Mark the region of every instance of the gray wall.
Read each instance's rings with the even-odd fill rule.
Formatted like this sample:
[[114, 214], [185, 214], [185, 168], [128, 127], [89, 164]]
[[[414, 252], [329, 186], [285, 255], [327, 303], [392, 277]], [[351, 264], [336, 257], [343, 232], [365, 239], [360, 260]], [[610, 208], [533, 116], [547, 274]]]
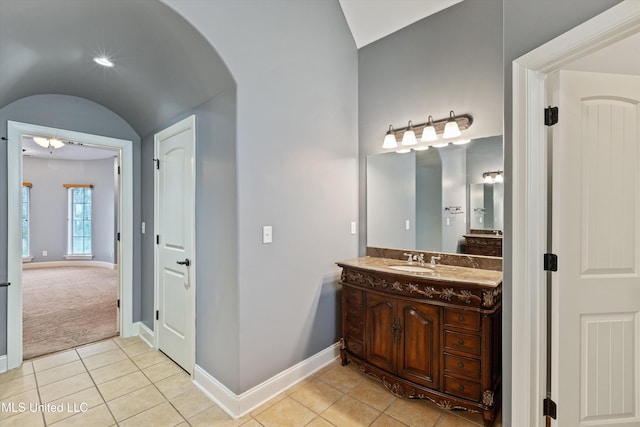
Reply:
[[[23, 181], [30, 181], [33, 185], [30, 191], [30, 254], [33, 258], [33, 262], [64, 261], [68, 243], [68, 190], [62, 186], [66, 183], [92, 184], [92, 252], [94, 261], [113, 263], [115, 258], [114, 245], [116, 234], [114, 216], [115, 197], [114, 186], [114, 158], [87, 161], [69, 160], [55, 160], [26, 157], [23, 160]], [[43, 250], [48, 252], [46, 257], [42, 255]]]
[[[416, 207], [417, 199], [416, 151], [404, 154], [386, 153], [367, 157], [367, 204], [366, 208], [368, 213], [367, 232], [370, 246], [401, 248], [411, 249], [416, 248]], [[405, 221], [409, 221], [410, 227], [407, 231]]]
[[[359, 49], [359, 105], [360, 205], [365, 207], [365, 159], [368, 154], [381, 152], [382, 140], [390, 123], [397, 128], [406, 126], [409, 119], [416, 123], [425, 122], [429, 114], [436, 119], [447, 118], [451, 109], [457, 114], [471, 114], [475, 122], [462, 136], [469, 139], [502, 134], [503, 103], [502, 56], [502, 0], [473, 0], [460, 3], [415, 23], [408, 27]], [[366, 209], [360, 209], [361, 232], [359, 242], [360, 253], [363, 254], [366, 243]]]
[[[335, 343], [339, 337], [338, 269], [334, 261], [357, 257], [357, 236], [350, 234], [350, 223], [358, 216], [357, 169], [357, 51], [337, 1], [315, 0], [226, 1], [166, 0], [168, 4], [184, 16], [208, 39], [224, 59], [237, 83], [237, 138], [238, 300], [236, 309], [238, 346], [198, 353], [198, 364], [217, 366], [213, 351], [228, 352], [227, 359], [238, 359], [237, 364], [223, 369], [229, 370], [226, 386], [235, 393], [241, 393]], [[261, 244], [261, 230], [264, 225], [273, 225], [273, 244]], [[225, 324], [212, 324], [208, 337], [225, 336]], [[212, 338], [199, 339], [199, 349], [219, 345]], [[220, 371], [209, 372], [216, 377]]]
[[[509, 178], [512, 173], [512, 76], [511, 71], [512, 61], [583, 22], [620, 2], [619, 0], [541, 0], [533, 2], [529, 0], [504, 0], [504, 104], [505, 192], [505, 220], [504, 255], [503, 332], [503, 392], [504, 402], [503, 417], [509, 421], [511, 413], [511, 382], [518, 375], [511, 372], [511, 320], [513, 315], [511, 311], [511, 292], [512, 280], [511, 261], [512, 235], [518, 231], [513, 230], [511, 220], [511, 199], [512, 190]], [[505, 427], [511, 424], [505, 423]]]
[[[16, 101], [0, 109], [0, 135], [6, 137], [7, 121], [9, 120], [106, 136], [133, 141], [133, 156], [134, 178], [133, 182], [134, 200], [140, 200], [140, 177], [136, 173], [140, 167], [140, 138], [123, 119], [104, 107], [82, 98], [60, 95], [37, 95]], [[140, 235], [139, 228], [134, 226], [133, 252], [133, 279], [134, 287], [133, 316], [135, 321], [140, 318]], [[0, 355], [6, 354], [6, 291], [0, 288]], [[7, 262], [7, 234], [5, 228], [0, 228], [0, 276], [0, 280], [6, 280]], [[7, 225], [7, 177], [5, 173], [0, 175], [0, 222]], [[133, 221], [139, 225], [141, 216], [141, 205], [134, 202]], [[6, 171], [6, 149], [0, 149], [0, 163]], [[15, 140], [2, 143], [20, 143]]]

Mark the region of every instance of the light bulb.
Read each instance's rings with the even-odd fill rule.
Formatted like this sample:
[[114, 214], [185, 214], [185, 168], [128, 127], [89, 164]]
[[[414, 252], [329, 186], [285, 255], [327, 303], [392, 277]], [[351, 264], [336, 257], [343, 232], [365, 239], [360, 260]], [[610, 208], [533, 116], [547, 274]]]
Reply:
[[402, 145], [416, 145], [417, 141], [413, 127], [412, 121], [410, 120], [408, 124], [408, 129], [404, 132], [402, 141]]
[[429, 116], [427, 124], [424, 128], [422, 133], [421, 140], [421, 141], [426, 142], [432, 142], [437, 140], [438, 138], [433, 122], [432, 116]]
[[454, 113], [452, 110], [450, 113], [450, 117], [446, 123], [444, 129], [443, 138], [448, 139], [459, 137], [461, 133], [457, 123], [455, 119]]
[[385, 149], [392, 149], [397, 147], [398, 146], [392, 126], [390, 125], [388, 131], [385, 136], [382, 148]]

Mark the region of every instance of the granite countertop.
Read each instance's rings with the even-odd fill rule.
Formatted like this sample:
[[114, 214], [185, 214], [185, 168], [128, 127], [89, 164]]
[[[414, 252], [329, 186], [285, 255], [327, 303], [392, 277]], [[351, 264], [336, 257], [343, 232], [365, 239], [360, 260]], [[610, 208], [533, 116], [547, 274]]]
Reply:
[[466, 237], [481, 238], [485, 238], [492, 239], [490, 238], [498, 239], [502, 239], [503, 237], [503, 235], [498, 235], [492, 234], [486, 233], [488, 234], [480, 233], [476, 234], [472, 233], [470, 234], [465, 234], [462, 236]]
[[432, 271], [430, 264], [426, 261], [423, 267], [430, 270], [415, 272], [409, 272], [392, 269], [391, 266], [420, 266], [418, 262], [410, 264], [403, 260], [366, 256], [359, 258], [337, 262], [336, 264], [341, 267], [349, 267], [361, 270], [366, 270], [389, 274], [397, 275], [406, 279], [427, 279], [431, 281], [437, 281], [455, 283], [463, 283], [479, 285], [485, 287], [496, 287], [502, 284], [503, 272], [499, 271], [465, 267], [451, 265], [439, 264]]

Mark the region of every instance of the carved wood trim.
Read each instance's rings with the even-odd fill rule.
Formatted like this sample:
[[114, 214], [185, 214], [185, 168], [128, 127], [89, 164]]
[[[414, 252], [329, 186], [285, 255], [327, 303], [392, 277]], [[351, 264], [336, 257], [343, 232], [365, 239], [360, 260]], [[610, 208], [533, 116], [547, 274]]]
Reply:
[[502, 285], [490, 290], [479, 290], [457, 289], [454, 287], [441, 287], [397, 280], [388, 280], [382, 275], [369, 274], [358, 271], [351, 270], [344, 267], [341, 276], [341, 282], [395, 292], [410, 295], [421, 295], [430, 299], [439, 299], [443, 301], [461, 304], [466, 304], [470, 306], [482, 307], [490, 309], [495, 307], [500, 300], [502, 289]]

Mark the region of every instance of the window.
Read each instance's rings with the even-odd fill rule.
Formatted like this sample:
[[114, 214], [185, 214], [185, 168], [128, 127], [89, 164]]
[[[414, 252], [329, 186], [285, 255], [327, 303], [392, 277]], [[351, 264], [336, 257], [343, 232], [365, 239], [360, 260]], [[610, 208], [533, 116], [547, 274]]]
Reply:
[[29, 226], [30, 216], [30, 193], [31, 183], [23, 183], [21, 196], [22, 204], [22, 259], [30, 258], [30, 230]]
[[64, 184], [68, 189], [69, 198], [68, 241], [68, 255], [73, 256], [90, 256], [92, 252], [92, 189], [90, 185], [80, 185]]

